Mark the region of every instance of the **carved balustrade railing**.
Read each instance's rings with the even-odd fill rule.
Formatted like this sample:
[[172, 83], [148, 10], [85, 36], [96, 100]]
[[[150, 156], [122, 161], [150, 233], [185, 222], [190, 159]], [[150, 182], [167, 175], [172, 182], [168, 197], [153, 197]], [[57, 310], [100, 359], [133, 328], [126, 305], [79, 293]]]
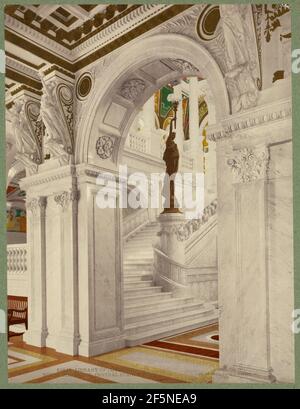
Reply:
[[193, 295], [207, 302], [214, 302], [217, 298], [217, 267], [204, 267], [184, 265], [173, 260], [164, 253], [159, 248], [154, 248], [154, 263], [153, 267], [155, 283], [163, 287], [164, 291], [172, 292], [176, 296], [180, 296]]
[[128, 148], [135, 151], [143, 153], [149, 153], [149, 143], [148, 138], [140, 134], [130, 133], [129, 136]]
[[123, 236], [125, 240], [127, 240], [135, 233], [145, 225], [149, 222], [149, 213], [148, 208], [144, 209], [141, 209], [137, 210], [133, 213], [123, 218]]
[[17, 279], [18, 277], [23, 278], [27, 273], [28, 268], [27, 267], [27, 244], [8, 244], [7, 247], [7, 272], [8, 276], [12, 276]]
[[210, 218], [216, 214], [217, 210], [217, 198], [210, 203], [210, 204], [205, 207], [203, 211], [203, 215], [199, 218], [192, 219], [187, 221], [188, 222], [183, 223], [178, 227], [176, 232], [177, 238], [180, 241], [184, 241], [189, 240], [194, 233], [200, 230], [203, 225], [208, 222]]

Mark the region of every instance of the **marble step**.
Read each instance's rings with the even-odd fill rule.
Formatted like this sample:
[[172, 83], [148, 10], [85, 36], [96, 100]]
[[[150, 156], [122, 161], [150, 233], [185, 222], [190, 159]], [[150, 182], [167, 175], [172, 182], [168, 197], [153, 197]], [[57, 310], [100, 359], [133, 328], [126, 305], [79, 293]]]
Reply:
[[149, 264], [130, 263], [132, 264], [125, 264], [123, 268], [123, 270], [125, 274], [129, 273], [129, 275], [132, 271], [132, 273], [143, 272], [152, 272], [153, 270], [153, 266], [151, 262], [151, 264], [147, 263]]
[[175, 315], [180, 315], [181, 313], [198, 310], [200, 314], [205, 302], [191, 302], [181, 305], [168, 305], [162, 306], [158, 309], [149, 310], [145, 311], [141, 311], [137, 309], [130, 313], [125, 313], [125, 325], [129, 325], [135, 323], [142, 322], [146, 320], [153, 320], [156, 318], [171, 317]]
[[[146, 312], [160, 311], [162, 307], [165, 308], [175, 306], [181, 306], [192, 303], [194, 301], [193, 297], [181, 297], [179, 298], [169, 297], [165, 299], [163, 298], [158, 301], [157, 303], [157, 299], [146, 297], [141, 300], [135, 303], [133, 302], [128, 305], [128, 303], [125, 303], [125, 315], [130, 314]], [[160, 294], [166, 294], [165, 292]]]
[[127, 290], [142, 288], [146, 288], [154, 286], [153, 285], [153, 280], [143, 280], [145, 281], [140, 280], [138, 281], [124, 282], [124, 289]]
[[181, 325], [186, 321], [196, 320], [205, 316], [212, 313], [215, 309], [211, 306], [207, 306], [200, 309], [200, 310], [196, 309], [178, 314], [170, 314], [163, 317], [157, 317], [128, 325], [125, 326], [125, 330], [127, 335], [132, 335], [165, 327], [175, 325]]
[[128, 289], [124, 289], [125, 301], [126, 303], [126, 297], [130, 297], [147, 295], [150, 294], [161, 293], [162, 291], [162, 287], [158, 286], [151, 286], [151, 287]]
[[145, 330], [144, 332], [126, 335], [126, 345], [127, 347], [138, 345], [162, 338], [168, 336], [176, 335], [181, 333], [202, 327], [208, 325], [212, 324], [217, 322], [218, 318], [218, 312], [213, 312], [206, 316], [200, 317], [197, 319], [188, 320], [184, 322], [178, 324], [168, 325], [152, 330]]
[[153, 256], [144, 257], [137, 252], [136, 251], [136, 255], [125, 255], [124, 259], [124, 263], [128, 264], [133, 263], [140, 263], [138, 264], [144, 263], [151, 264], [153, 261]]
[[170, 292], [162, 292], [158, 293], [143, 295], [138, 294], [140, 295], [125, 296], [124, 303], [126, 308], [130, 306], [135, 305], [136, 307], [137, 304], [144, 305], [148, 303], [149, 302], [159, 303], [166, 299], [168, 299], [172, 298], [172, 293]]
[[128, 274], [124, 274], [124, 284], [126, 284], [135, 281], [133, 282], [142, 281], [140, 282], [151, 280], [152, 282], [153, 278], [153, 274], [152, 274], [148, 272], [145, 272], [141, 273], [136, 273]]

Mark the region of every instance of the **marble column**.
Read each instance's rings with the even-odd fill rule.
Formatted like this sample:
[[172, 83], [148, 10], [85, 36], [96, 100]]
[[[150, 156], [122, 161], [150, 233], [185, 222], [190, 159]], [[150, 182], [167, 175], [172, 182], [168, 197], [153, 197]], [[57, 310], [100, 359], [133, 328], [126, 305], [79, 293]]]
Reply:
[[29, 273], [28, 276], [29, 280], [28, 287], [29, 296], [28, 297], [28, 331], [25, 332], [24, 339], [28, 344], [40, 347], [46, 346], [46, 339], [48, 334], [47, 323], [46, 288], [46, 244], [45, 221], [45, 215], [47, 200], [45, 196], [41, 196], [31, 197], [27, 196], [26, 206], [27, 214], [27, 243], [29, 248], [27, 260], [28, 264], [27, 268]]
[[183, 115], [182, 94], [182, 89], [180, 84], [174, 87], [174, 100], [179, 102], [178, 103], [177, 111], [176, 130], [176, 136], [175, 141], [178, 147], [178, 149], [180, 154], [179, 163], [179, 170], [182, 169], [182, 161], [183, 149], [184, 141], [183, 120]]
[[191, 153], [194, 160], [194, 171], [202, 171], [203, 167], [202, 168], [202, 163], [201, 140], [199, 132], [199, 108], [198, 104], [199, 92], [199, 86], [197, 77], [190, 77], [189, 80], [189, 130]]
[[106, 189], [108, 199], [112, 200], [116, 204], [115, 208], [99, 208], [98, 195], [102, 187], [96, 184], [97, 177], [101, 172], [83, 165], [78, 168], [78, 184], [80, 192], [79, 210], [79, 236], [80, 244], [78, 249], [79, 253], [79, 290], [80, 310], [79, 321], [81, 341], [79, 347], [79, 354], [85, 356], [99, 355], [125, 346], [124, 327], [123, 286], [122, 238], [121, 211], [119, 207], [119, 197], [114, 188]]
[[[293, 305], [293, 277], [292, 168], [292, 157], [290, 101], [271, 104], [268, 109], [264, 107], [243, 113], [244, 123], [240, 117], [234, 116], [223, 123], [224, 132], [215, 132], [217, 149], [218, 205], [218, 263], [220, 354], [220, 369], [215, 374], [213, 380], [218, 383], [257, 383], [294, 382], [294, 341], [291, 329]], [[258, 125], [259, 118], [264, 118], [268, 125]], [[241, 130], [242, 123], [249, 128]]]

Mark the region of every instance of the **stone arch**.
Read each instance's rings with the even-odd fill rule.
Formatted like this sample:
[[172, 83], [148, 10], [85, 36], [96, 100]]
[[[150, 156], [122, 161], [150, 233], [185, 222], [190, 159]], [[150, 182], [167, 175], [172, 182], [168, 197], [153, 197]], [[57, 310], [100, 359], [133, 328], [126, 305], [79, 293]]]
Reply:
[[[230, 105], [224, 78], [218, 65], [208, 51], [195, 41], [182, 35], [174, 34], [161, 34], [146, 38], [126, 48], [103, 70], [102, 75], [97, 78], [94, 85], [94, 91], [87, 102], [78, 131], [75, 156], [76, 163], [87, 163], [100, 166], [104, 168], [114, 168], [121, 158], [126, 137], [138, 110], [154, 92], [169, 81], [189, 75], [197, 75], [207, 81], [212, 93], [215, 104], [217, 122], [230, 114]], [[114, 147], [105, 155], [104, 160], [98, 159], [95, 147], [97, 139], [109, 136], [109, 141]]]

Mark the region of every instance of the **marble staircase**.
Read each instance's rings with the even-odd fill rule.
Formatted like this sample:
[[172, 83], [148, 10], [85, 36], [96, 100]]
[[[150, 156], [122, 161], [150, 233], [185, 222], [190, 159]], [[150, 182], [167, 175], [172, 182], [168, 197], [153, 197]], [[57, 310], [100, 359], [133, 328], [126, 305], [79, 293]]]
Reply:
[[124, 250], [124, 283], [125, 323], [126, 342], [128, 346], [132, 346], [151, 341], [162, 337], [180, 333], [186, 331], [206, 325], [217, 321], [217, 312], [214, 304], [209, 304], [196, 300], [192, 296], [178, 297], [174, 297], [171, 292], [164, 292], [162, 287], [155, 285], [153, 278], [153, 244], [157, 239], [157, 234], [159, 230], [159, 223], [149, 223], [140, 230], [125, 243]]

